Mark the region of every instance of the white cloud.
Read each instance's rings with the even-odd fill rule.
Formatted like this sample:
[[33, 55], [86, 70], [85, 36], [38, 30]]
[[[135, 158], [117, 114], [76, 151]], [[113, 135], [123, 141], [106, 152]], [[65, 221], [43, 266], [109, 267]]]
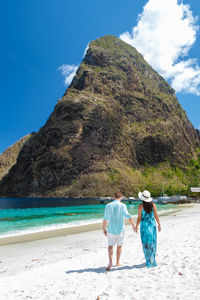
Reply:
[[86, 54], [88, 49], [89, 49], [89, 44], [91, 43], [88, 43], [84, 51], [84, 54], [83, 56], [84, 58]]
[[[77, 69], [78, 69], [79, 65], [77, 65], [71, 64], [73, 65], [66, 64], [62, 64], [64, 65], [61, 65], [58, 69], [65, 78], [64, 83], [65, 81], [65, 85], [69, 85], [71, 82], [76, 73]], [[84, 51], [84, 54], [83, 56], [84, 58], [89, 47], [89, 43], [88, 43]]]
[[194, 93], [195, 94], [200, 95], [200, 67], [196, 59], [191, 59], [187, 58], [189, 51], [195, 42], [198, 29], [196, 16], [194, 17], [189, 5], [184, 5], [182, 1], [174, 0], [149, 0], [143, 8], [143, 12], [138, 17], [137, 25], [133, 27], [131, 33], [127, 32], [120, 35], [121, 39], [135, 47], [140, 53], [142, 53], [146, 61], [154, 67], [162, 76], [170, 81], [174, 89], [178, 92]]
[[62, 65], [57, 69], [61, 71], [61, 73], [65, 78], [65, 85], [69, 85], [71, 82], [79, 66], [77, 65], [72, 65], [64, 64]]

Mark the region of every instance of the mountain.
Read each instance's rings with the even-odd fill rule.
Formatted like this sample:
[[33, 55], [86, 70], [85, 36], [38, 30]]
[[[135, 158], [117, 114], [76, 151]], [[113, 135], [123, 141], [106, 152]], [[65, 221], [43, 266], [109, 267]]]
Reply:
[[8, 173], [11, 168], [16, 162], [20, 151], [26, 141], [30, 138], [32, 134], [28, 134], [19, 140], [11, 146], [6, 149], [1, 155], [0, 153], [0, 180]]
[[[185, 189], [188, 183], [181, 179], [176, 172], [169, 176], [170, 171], [179, 168], [183, 174], [192, 158], [198, 161], [199, 155], [196, 150], [200, 143], [197, 132], [192, 125], [178, 101], [174, 91], [164, 79], [156, 72], [152, 68], [134, 48], [114, 36], [105, 36], [90, 43], [86, 54], [73, 79], [71, 84], [43, 127], [25, 143], [20, 152], [16, 163], [0, 183], [0, 194], [5, 196], [20, 197], [40, 195], [45, 196], [99, 196], [112, 195], [115, 189], [120, 189], [127, 195], [134, 193], [140, 188], [149, 186], [144, 180], [145, 171], [150, 167], [159, 169], [165, 182], [173, 185], [177, 180], [179, 189]], [[161, 180], [154, 175], [151, 182], [156, 186], [160, 186]]]
[[200, 142], [200, 130], [196, 129], [196, 131]]

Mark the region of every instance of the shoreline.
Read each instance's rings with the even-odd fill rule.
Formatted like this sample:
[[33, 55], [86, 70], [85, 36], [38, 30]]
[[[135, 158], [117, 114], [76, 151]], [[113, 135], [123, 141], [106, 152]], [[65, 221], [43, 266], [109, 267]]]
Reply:
[[[24, 233], [22, 234], [5, 237], [0, 237], [0, 246], [8, 245], [11, 244], [15, 244], [40, 240], [49, 239], [57, 237], [67, 236], [69, 235], [82, 233], [91, 231], [100, 230], [102, 227], [102, 221], [101, 221], [94, 223], [90, 224], [73, 226], [69, 227], [53, 229], [43, 231]], [[175, 213], [178, 213], [188, 208], [191, 208], [199, 204], [181, 204], [180, 207], [171, 208], [169, 211], [163, 211], [159, 213], [159, 210], [157, 214], [161, 217], [168, 216]], [[137, 216], [133, 215], [135, 216], [132, 216], [134, 222], [136, 222]], [[127, 223], [129, 222], [125, 221], [125, 225], [129, 224]]]
[[[163, 299], [192, 300], [200, 299], [199, 279], [200, 275], [200, 241], [199, 237], [200, 223], [200, 205], [184, 205], [168, 214], [163, 214], [160, 219], [162, 230], [158, 234], [156, 259], [158, 267], [150, 269], [146, 268], [141, 242], [140, 233], [134, 233], [130, 225], [126, 225], [121, 261], [122, 266], [118, 268], [114, 266], [109, 273], [105, 269], [108, 261], [107, 246], [107, 239], [101, 230], [91, 231], [45, 239], [9, 245], [0, 246], [0, 285], [4, 288], [0, 289], [0, 300], [25, 300], [29, 299], [36, 300], [56, 299], [61, 300], [67, 299], [74, 300], [92, 300], [96, 299], [105, 300], [142, 300], [146, 299], [153, 300]], [[114, 251], [113, 264], [116, 260], [116, 251]]]

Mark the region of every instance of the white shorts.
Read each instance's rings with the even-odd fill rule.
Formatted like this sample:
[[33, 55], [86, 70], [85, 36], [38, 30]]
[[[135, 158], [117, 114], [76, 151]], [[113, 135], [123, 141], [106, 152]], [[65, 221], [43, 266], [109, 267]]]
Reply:
[[119, 234], [121, 235], [116, 235], [109, 233], [108, 234], [108, 246], [115, 246], [115, 244], [118, 246], [122, 246], [124, 237], [124, 231], [123, 231]]

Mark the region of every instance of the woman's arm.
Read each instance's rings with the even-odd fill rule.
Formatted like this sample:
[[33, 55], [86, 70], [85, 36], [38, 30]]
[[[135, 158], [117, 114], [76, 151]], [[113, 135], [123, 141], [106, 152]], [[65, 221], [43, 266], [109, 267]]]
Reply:
[[141, 203], [138, 207], [138, 216], [135, 229], [136, 233], [138, 231], [138, 227], [141, 221], [141, 217], [142, 209], [143, 208]]
[[161, 231], [161, 227], [159, 219], [157, 212], [157, 209], [155, 203], [153, 203], [154, 216], [157, 222], [158, 226], [158, 231], [160, 232]]

